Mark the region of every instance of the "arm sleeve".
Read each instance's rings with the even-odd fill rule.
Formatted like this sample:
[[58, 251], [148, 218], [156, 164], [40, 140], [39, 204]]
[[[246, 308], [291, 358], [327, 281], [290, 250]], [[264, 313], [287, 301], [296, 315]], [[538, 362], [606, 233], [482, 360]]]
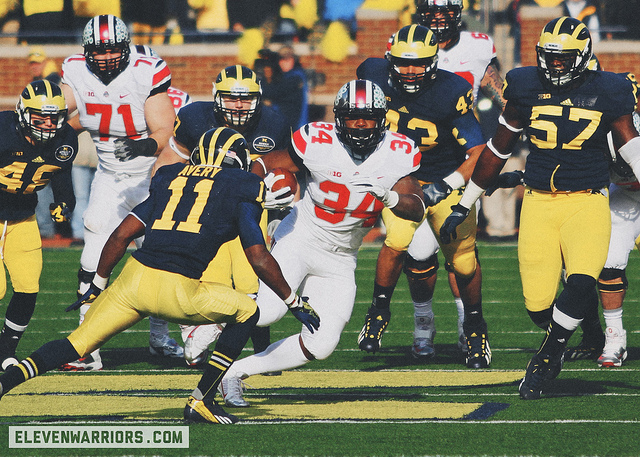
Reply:
[[238, 207], [238, 220], [239, 234], [243, 249], [259, 244], [265, 244], [264, 238], [260, 226], [260, 221], [262, 213], [262, 207], [254, 202], [241, 202]]

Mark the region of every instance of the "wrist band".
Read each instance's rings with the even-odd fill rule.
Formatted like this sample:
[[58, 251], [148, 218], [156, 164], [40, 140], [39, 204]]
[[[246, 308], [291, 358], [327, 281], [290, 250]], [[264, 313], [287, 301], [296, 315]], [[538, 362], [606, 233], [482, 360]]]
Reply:
[[105, 289], [108, 283], [108, 277], [106, 278], [101, 277], [101, 276], [96, 273], [92, 281], [94, 285], [98, 287], [103, 290]]
[[295, 301], [297, 296], [296, 292], [293, 290], [292, 290], [290, 295], [284, 301], [284, 302], [288, 307], [292, 305]]

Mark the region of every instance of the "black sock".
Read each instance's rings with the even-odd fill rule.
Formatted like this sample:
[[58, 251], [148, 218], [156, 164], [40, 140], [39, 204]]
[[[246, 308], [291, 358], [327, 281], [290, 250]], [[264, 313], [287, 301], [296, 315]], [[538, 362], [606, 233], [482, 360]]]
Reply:
[[246, 344], [259, 317], [259, 310], [256, 308], [256, 313], [243, 323], [229, 324], [226, 325], [215, 346], [214, 350], [194, 393], [196, 398], [204, 400], [212, 400], [215, 396], [217, 388], [223, 376], [231, 365], [240, 354]]
[[376, 308], [380, 310], [389, 309], [391, 300], [395, 287], [396, 286], [389, 287], [385, 287], [381, 286], [376, 282], [374, 282], [374, 287], [372, 305]]
[[560, 357], [566, 348], [568, 340], [574, 332], [573, 330], [568, 330], [553, 320], [550, 323], [544, 340], [538, 352], [543, 358], [555, 359]]
[[470, 328], [476, 327], [480, 325], [484, 322], [482, 310], [482, 304], [481, 302], [471, 305], [464, 304], [464, 324]]
[[264, 351], [270, 344], [270, 327], [254, 327], [251, 333], [251, 338], [254, 350], [256, 354]]

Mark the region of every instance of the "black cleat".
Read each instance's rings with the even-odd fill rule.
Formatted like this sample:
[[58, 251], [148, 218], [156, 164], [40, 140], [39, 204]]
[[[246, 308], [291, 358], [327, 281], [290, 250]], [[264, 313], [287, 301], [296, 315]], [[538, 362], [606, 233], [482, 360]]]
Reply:
[[467, 345], [466, 362], [466, 366], [469, 368], [478, 369], [487, 368], [490, 366], [492, 355], [488, 339], [486, 322], [483, 320], [481, 324], [474, 327], [468, 326], [463, 324]]
[[539, 354], [535, 354], [528, 363], [525, 375], [519, 386], [519, 393], [521, 398], [525, 400], [535, 400], [540, 398], [542, 392], [542, 388], [545, 381], [552, 379], [561, 371], [557, 369], [557, 364], [552, 364], [549, 358], [545, 358]]
[[381, 310], [373, 306], [370, 307], [366, 316], [364, 325], [359, 335], [358, 342], [359, 348], [364, 351], [371, 353], [374, 353], [380, 349], [382, 336], [384, 331], [389, 323], [390, 319], [390, 309]]
[[590, 338], [583, 337], [580, 343], [576, 346], [565, 350], [564, 357], [565, 361], [588, 360], [596, 360], [602, 353], [605, 342], [605, 338], [604, 333], [596, 338], [588, 337]]
[[187, 404], [184, 410], [184, 419], [188, 422], [201, 422], [227, 425], [239, 422], [239, 418], [233, 415], [226, 413], [222, 407], [213, 400], [210, 402], [206, 402], [202, 400], [196, 400], [193, 396], [189, 396]]

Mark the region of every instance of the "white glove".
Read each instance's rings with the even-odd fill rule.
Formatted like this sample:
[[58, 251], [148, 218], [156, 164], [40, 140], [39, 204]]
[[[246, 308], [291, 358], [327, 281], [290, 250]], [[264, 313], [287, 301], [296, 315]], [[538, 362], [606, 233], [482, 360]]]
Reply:
[[399, 201], [399, 197], [398, 193], [381, 185], [375, 177], [357, 175], [351, 179], [350, 184], [355, 187], [356, 190], [361, 193], [369, 193], [379, 200], [387, 207], [392, 208], [396, 206]]
[[276, 176], [272, 171], [266, 175], [264, 179], [267, 189], [265, 197], [265, 209], [281, 209], [289, 206], [293, 203], [295, 196], [291, 191], [290, 186], [283, 187], [274, 192], [271, 189], [276, 182], [285, 177], [281, 175]]

